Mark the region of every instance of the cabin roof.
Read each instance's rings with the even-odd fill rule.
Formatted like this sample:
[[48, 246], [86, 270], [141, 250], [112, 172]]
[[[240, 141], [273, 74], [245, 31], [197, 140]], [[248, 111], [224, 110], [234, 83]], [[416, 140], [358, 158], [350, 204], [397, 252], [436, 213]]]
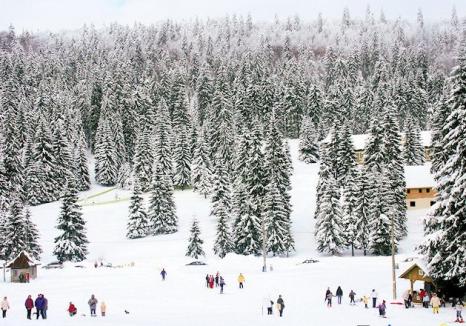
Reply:
[[427, 268], [420, 262], [418, 261], [414, 263], [399, 276], [399, 278], [409, 279], [409, 275], [416, 267], [424, 272], [424, 277], [426, 278], [430, 278], [428, 274], [427, 273]]
[[27, 268], [39, 265], [39, 263], [30, 256], [27, 252], [23, 251], [22, 252], [18, 254], [15, 258], [8, 262], [7, 263], [6, 267], [9, 268], [21, 269], [22, 268]]
[[416, 166], [405, 166], [404, 169], [406, 184], [406, 188], [432, 188], [436, 186], [436, 183], [430, 171], [431, 167], [431, 163], [425, 163], [427, 164]]

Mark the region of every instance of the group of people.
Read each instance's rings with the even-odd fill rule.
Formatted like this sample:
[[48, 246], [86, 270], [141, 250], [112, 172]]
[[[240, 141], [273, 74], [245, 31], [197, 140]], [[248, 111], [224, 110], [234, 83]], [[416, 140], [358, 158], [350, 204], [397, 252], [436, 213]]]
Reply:
[[[47, 319], [48, 301], [43, 294], [39, 294], [35, 300], [33, 300], [30, 294], [25, 301], [25, 306], [27, 314], [27, 319], [31, 320], [32, 314], [32, 310], [36, 307], [36, 319], [39, 319], [40, 316], [43, 319]], [[10, 308], [10, 305], [7, 297], [4, 297], [0, 304], [0, 308], [2, 311], [2, 318], [6, 318], [7, 312]]]
[[219, 272], [217, 272], [215, 276], [207, 274], [205, 280], [206, 278], [206, 284], [207, 288], [211, 288], [212, 289], [215, 287], [220, 287], [220, 294], [223, 294], [224, 290], [224, 286], [226, 285], [224, 278], [221, 276]]
[[[92, 317], [96, 317], [97, 315], [96, 313], [98, 301], [94, 294], [90, 296], [92, 297], [88, 300], [89, 310], [90, 308], [90, 314]], [[77, 308], [71, 301], [67, 310], [71, 318], [77, 314]], [[105, 302], [103, 300], [100, 305], [101, 316], [104, 317], [106, 316], [107, 307]]]
[[[368, 306], [370, 297], [372, 300], [372, 308], [379, 308], [379, 314], [381, 317], [385, 317], [386, 311], [386, 303], [384, 299], [378, 306], [377, 301], [378, 295], [375, 289], [372, 289], [371, 296], [365, 295], [360, 299], [364, 304], [366, 309], [370, 307]], [[328, 286], [325, 295], [324, 300], [329, 308], [332, 307], [332, 298], [337, 297], [338, 304], [342, 304], [343, 290], [339, 285], [334, 295]], [[350, 305], [356, 305], [356, 292], [351, 289], [348, 296], [350, 300]]]
[[[269, 297], [268, 297], [264, 299], [264, 303], [263, 306], [267, 308], [267, 315], [273, 315], [273, 311], [274, 301]], [[281, 294], [279, 296], [276, 303], [276, 307], [280, 317], [282, 317], [285, 306], [284, 301]]]

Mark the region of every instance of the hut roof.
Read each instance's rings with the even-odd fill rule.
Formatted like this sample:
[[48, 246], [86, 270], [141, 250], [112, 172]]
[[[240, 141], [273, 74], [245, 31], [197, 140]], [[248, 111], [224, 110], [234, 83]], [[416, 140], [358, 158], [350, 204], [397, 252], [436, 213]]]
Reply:
[[436, 183], [430, 171], [431, 164], [427, 163], [427, 164], [416, 166], [405, 166], [404, 171], [406, 182], [406, 188], [411, 188], [436, 187]]
[[423, 272], [423, 277], [421, 278], [429, 280], [431, 279], [427, 273], [427, 269], [422, 263], [418, 262], [416, 262], [403, 272], [399, 277], [399, 278], [410, 279], [410, 273], [416, 268], [417, 268]]
[[15, 269], [27, 268], [38, 265], [40, 264], [32, 258], [27, 252], [23, 251], [21, 253], [12, 260], [9, 262], [7, 262], [7, 268], [17, 268]]

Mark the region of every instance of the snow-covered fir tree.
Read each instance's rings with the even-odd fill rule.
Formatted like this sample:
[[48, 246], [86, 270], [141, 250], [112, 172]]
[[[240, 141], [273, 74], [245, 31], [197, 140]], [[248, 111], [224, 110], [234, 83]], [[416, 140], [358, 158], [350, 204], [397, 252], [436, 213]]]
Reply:
[[173, 160], [174, 158], [174, 168], [175, 172], [174, 177], [174, 184], [183, 190], [191, 184], [191, 159], [192, 161], [190, 146], [188, 139], [187, 131], [185, 127], [181, 126], [178, 127], [177, 134], [174, 145]]
[[86, 234], [85, 222], [82, 217], [81, 206], [77, 203], [78, 199], [76, 186], [73, 180], [69, 180], [67, 186], [64, 196], [62, 198], [62, 203], [58, 219], [57, 228], [59, 231], [59, 235], [54, 239], [55, 247], [53, 251], [54, 254], [60, 262], [69, 261], [79, 262], [85, 259], [88, 253], [87, 248], [88, 241]]
[[231, 234], [229, 226], [229, 215], [222, 201], [220, 201], [217, 206], [216, 212], [215, 213], [215, 217], [218, 219], [217, 224], [217, 228], [215, 240], [213, 249], [215, 254], [219, 256], [220, 258], [224, 258], [227, 254], [233, 251], [233, 243], [231, 238]]
[[322, 252], [329, 253], [333, 255], [338, 254], [345, 248], [345, 243], [343, 218], [343, 214], [340, 202], [340, 196], [338, 187], [336, 181], [332, 175], [329, 175], [327, 180], [325, 182], [326, 185], [322, 193], [320, 200], [320, 208], [316, 223], [315, 234], [317, 245], [317, 251]]
[[127, 238], [132, 239], [144, 237], [149, 234], [150, 230], [149, 219], [148, 219], [139, 183], [137, 177], [134, 183], [133, 190], [130, 200], [129, 213], [129, 218], [127, 226]]
[[176, 209], [173, 197], [173, 188], [170, 177], [163, 172], [161, 164], [157, 162], [154, 167], [153, 174], [153, 178], [151, 186], [149, 203], [148, 214], [151, 232], [154, 234], [169, 234], [177, 231], [177, 224], [178, 220], [176, 214]]
[[364, 163], [368, 168], [368, 170], [379, 173], [381, 173], [384, 165], [385, 159], [383, 155], [383, 131], [381, 127], [381, 122], [376, 118], [374, 118], [371, 124], [370, 135], [367, 143], [365, 147], [364, 159]]
[[198, 221], [194, 218], [190, 232], [190, 236], [188, 242], [188, 246], [186, 254], [186, 256], [191, 257], [198, 260], [199, 256], [205, 256], [205, 254], [202, 248], [203, 242], [203, 241], [200, 237], [200, 227], [199, 229]]
[[153, 173], [152, 169], [153, 167], [154, 158], [149, 131], [149, 127], [147, 126], [142, 129], [137, 138], [135, 145], [134, 166], [134, 170], [133, 174], [138, 180], [141, 191], [144, 192], [149, 191]]
[[226, 171], [226, 167], [218, 153], [217, 155], [215, 165], [215, 169], [213, 177], [212, 186], [212, 195], [211, 199], [212, 207], [210, 215], [217, 216], [217, 210], [220, 205], [229, 212], [231, 209], [231, 192], [230, 188], [229, 177]]
[[39, 233], [36, 225], [31, 219], [31, 213], [30, 209], [26, 206], [23, 211], [24, 214], [25, 232], [26, 252], [32, 256], [35, 259], [39, 260], [42, 250], [39, 243]]
[[356, 241], [358, 248], [363, 250], [364, 255], [366, 255], [370, 242], [371, 206], [373, 200], [372, 198], [374, 191], [371, 175], [371, 173], [365, 166], [359, 172], [355, 181], [357, 190], [356, 195], [356, 202], [355, 213], [356, 217], [355, 221], [356, 235]]
[[422, 165], [424, 162], [424, 149], [421, 143], [420, 136], [420, 132], [412, 118], [408, 118], [405, 124], [405, 136], [403, 146], [403, 153], [404, 163], [407, 165]]
[[196, 145], [194, 151], [191, 182], [193, 186], [193, 190], [204, 196], [206, 198], [211, 192], [211, 188], [213, 183], [212, 168], [213, 168], [209, 156], [210, 151], [208, 147], [208, 143], [205, 138], [205, 130], [206, 129], [202, 128], [199, 133], [197, 138]]
[[75, 178], [78, 191], [84, 191], [89, 190], [90, 186], [90, 178], [88, 161], [87, 144], [85, 137], [84, 132], [81, 127], [79, 130], [78, 141], [74, 149], [73, 162], [74, 160]]
[[27, 233], [26, 231], [27, 223], [24, 212], [24, 207], [18, 195], [16, 195], [11, 201], [9, 208], [5, 217], [5, 223], [3, 226], [3, 240], [1, 252], [1, 256], [5, 258], [5, 260], [9, 260], [17, 256], [22, 251], [29, 252]]
[[300, 138], [299, 147], [299, 159], [307, 163], [316, 163], [319, 158], [318, 154], [319, 150], [318, 139], [318, 135], [315, 129], [315, 127], [310, 117], [304, 117], [303, 122]]
[[351, 248], [351, 253], [354, 257], [354, 249], [359, 247], [357, 233], [358, 235], [358, 199], [360, 199], [359, 195], [361, 195], [358, 185], [357, 181], [357, 177], [359, 172], [354, 165], [349, 172], [348, 170], [348, 175], [345, 181], [342, 194], [343, 202], [343, 231], [346, 245]]
[[429, 275], [441, 282], [447, 281], [459, 287], [466, 287], [466, 253], [463, 246], [466, 241], [466, 204], [464, 197], [466, 190], [465, 178], [466, 174], [466, 155], [465, 151], [466, 131], [466, 35], [462, 41], [458, 56], [458, 64], [453, 70], [451, 80], [451, 90], [448, 102], [451, 112], [443, 124], [442, 132], [445, 136], [439, 141], [439, 145], [443, 147], [446, 153], [457, 153], [449, 156], [445, 164], [440, 164], [439, 169], [435, 175], [438, 193], [437, 202], [433, 209], [430, 217], [433, 221], [428, 221], [425, 228], [425, 239], [421, 246], [421, 251], [425, 256], [428, 263]]
[[110, 186], [114, 185], [116, 182], [118, 170], [117, 169], [117, 158], [116, 147], [110, 125], [108, 119], [102, 117], [99, 121], [99, 126], [97, 130], [95, 145], [94, 144], [95, 152], [95, 179], [100, 185]]

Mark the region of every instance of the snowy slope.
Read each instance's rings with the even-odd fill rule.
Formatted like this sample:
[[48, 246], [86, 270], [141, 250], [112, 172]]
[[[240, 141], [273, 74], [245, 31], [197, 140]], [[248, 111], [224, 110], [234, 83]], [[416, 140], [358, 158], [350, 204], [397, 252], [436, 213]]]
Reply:
[[[88, 261], [81, 264], [86, 268], [76, 268], [73, 263], [61, 270], [40, 270], [38, 279], [28, 284], [0, 283], [0, 296], [9, 296], [11, 307], [5, 325], [26, 325], [23, 303], [28, 294], [44, 293], [49, 300], [49, 319], [44, 323], [52, 325], [217, 325], [318, 325], [438, 325], [444, 321], [453, 320], [454, 313], [451, 307], [434, 316], [429, 310], [419, 308], [407, 310], [399, 306], [388, 305], [388, 319], [378, 318], [376, 309], [364, 309], [362, 305], [349, 306], [347, 296], [351, 289], [355, 290], [358, 298], [376, 288], [382, 298], [390, 299], [391, 290], [391, 272], [390, 257], [363, 257], [359, 251], [356, 257], [325, 257], [315, 252], [313, 215], [318, 165], [307, 165], [297, 160], [297, 141], [290, 141], [295, 168], [292, 180], [293, 228], [297, 252], [289, 258], [270, 258], [274, 272], [260, 273], [262, 258], [231, 255], [222, 260], [213, 255], [212, 248], [215, 231], [215, 220], [209, 216], [209, 201], [190, 191], [177, 191], [175, 196], [179, 221], [179, 233], [130, 241], [125, 238], [127, 217], [129, 191], [114, 190], [93, 198], [94, 205], [83, 207], [90, 243]], [[51, 254], [56, 233], [54, 228], [59, 208], [59, 202], [33, 208], [33, 219], [39, 226], [44, 253], [43, 264], [55, 260]], [[208, 266], [184, 266], [193, 259], [184, 257], [190, 225], [194, 215], [199, 219]], [[422, 237], [422, 219], [426, 212], [416, 211], [409, 218], [409, 237], [400, 244], [400, 254], [396, 261], [413, 256], [413, 249]], [[262, 315], [262, 304], [264, 297], [271, 296], [275, 302], [278, 294], [282, 294], [286, 305], [284, 317]], [[87, 301], [92, 293], [107, 303], [108, 317], [89, 318]], [[328, 285], [334, 291], [339, 284], [345, 292], [345, 303], [330, 309], [324, 306], [324, 293]], [[214, 274], [219, 270], [228, 283], [222, 296], [217, 289], [210, 290], [205, 287], [205, 274]], [[71, 318], [65, 313], [70, 300], [78, 307], [78, 316]], [[93, 262], [101, 259], [121, 268], [93, 268]], [[238, 289], [236, 279], [241, 271], [246, 277], [245, 289]], [[81, 194], [81, 199], [98, 193], [107, 188], [93, 186], [91, 191]], [[298, 263], [308, 258], [318, 258], [320, 263], [303, 265]], [[168, 279], [162, 283], [159, 273], [163, 267], [168, 271]], [[400, 295], [409, 285], [401, 280], [398, 284]], [[97, 203], [122, 199], [115, 203], [101, 205]], [[408, 267], [410, 263], [400, 263], [401, 269]], [[131, 314], [124, 314], [125, 308]]]

